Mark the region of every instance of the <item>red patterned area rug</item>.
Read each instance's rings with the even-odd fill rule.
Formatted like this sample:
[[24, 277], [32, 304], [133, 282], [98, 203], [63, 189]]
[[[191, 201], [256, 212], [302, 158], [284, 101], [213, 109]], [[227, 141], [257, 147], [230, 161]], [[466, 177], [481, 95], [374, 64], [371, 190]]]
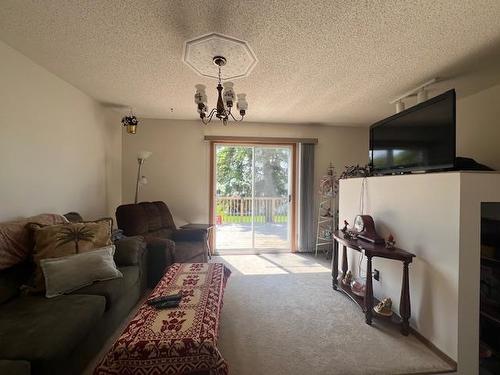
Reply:
[[157, 309], [144, 303], [113, 346], [94, 371], [94, 375], [187, 374], [228, 375], [228, 367], [217, 347], [220, 313], [222, 308], [224, 287], [231, 272], [221, 263], [186, 263], [172, 265], [153, 291], [150, 298], [174, 294], [182, 291], [182, 300], [177, 308]]

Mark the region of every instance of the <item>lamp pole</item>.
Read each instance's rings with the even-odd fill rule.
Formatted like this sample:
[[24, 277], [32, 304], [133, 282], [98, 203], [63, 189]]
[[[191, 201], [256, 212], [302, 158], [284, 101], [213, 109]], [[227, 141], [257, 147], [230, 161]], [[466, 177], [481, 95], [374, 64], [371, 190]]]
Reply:
[[138, 168], [135, 193], [135, 198], [134, 203], [137, 204], [138, 202], [138, 197], [139, 185], [142, 167], [143, 164], [145, 159], [138, 158]]

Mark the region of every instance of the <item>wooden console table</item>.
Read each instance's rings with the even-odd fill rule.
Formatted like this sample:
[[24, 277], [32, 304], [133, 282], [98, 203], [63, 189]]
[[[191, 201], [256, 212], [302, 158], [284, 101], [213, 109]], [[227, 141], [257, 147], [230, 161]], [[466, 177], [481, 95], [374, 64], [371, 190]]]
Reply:
[[[400, 309], [400, 316], [394, 313], [390, 319], [401, 325], [401, 333], [406, 336], [409, 334], [409, 319], [411, 315], [409, 284], [409, 265], [412, 261], [415, 255], [399, 248], [390, 249], [386, 248], [384, 244], [374, 244], [360, 239], [344, 238], [343, 232], [336, 230], [333, 235], [334, 239], [334, 246], [332, 260], [332, 279], [333, 289], [340, 291], [347, 295], [357, 304], [361, 307], [365, 314], [365, 319], [367, 324], [372, 325], [372, 317], [380, 317], [373, 312], [373, 306], [379, 302], [373, 295], [372, 270], [372, 258], [377, 257], [401, 261], [403, 264], [403, 274], [401, 290]], [[352, 292], [350, 286], [346, 286], [341, 282], [348, 270], [347, 247], [360, 252], [364, 251], [367, 258], [367, 270], [365, 298], [360, 297]], [[339, 263], [339, 245], [341, 244], [343, 248], [342, 271], [342, 275], [339, 276], [338, 261]], [[389, 319], [381, 316], [379, 316], [384, 319]]]

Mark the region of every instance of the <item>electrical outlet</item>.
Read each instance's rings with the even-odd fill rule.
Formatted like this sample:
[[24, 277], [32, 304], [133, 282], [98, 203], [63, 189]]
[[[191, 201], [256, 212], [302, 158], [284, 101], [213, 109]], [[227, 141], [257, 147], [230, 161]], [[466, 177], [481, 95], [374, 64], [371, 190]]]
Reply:
[[378, 281], [380, 280], [380, 274], [379, 270], [375, 269], [373, 272], [373, 278]]

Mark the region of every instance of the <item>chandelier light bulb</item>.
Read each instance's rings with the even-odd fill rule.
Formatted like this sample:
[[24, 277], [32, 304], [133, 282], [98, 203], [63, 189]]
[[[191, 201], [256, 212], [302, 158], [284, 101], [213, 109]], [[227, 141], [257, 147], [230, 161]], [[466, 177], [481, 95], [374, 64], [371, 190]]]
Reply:
[[234, 102], [235, 97], [235, 93], [233, 89], [234, 84], [232, 83], [234, 82], [225, 82], [223, 83], [224, 91], [223, 95], [224, 103], [225, 101], [227, 107], [232, 107]]
[[237, 95], [238, 99], [237, 106], [238, 111], [239, 109], [240, 115], [243, 117], [245, 115], [246, 111], [248, 108], [248, 103], [246, 100], [246, 94], [242, 93]]
[[205, 90], [206, 86], [204, 85], [199, 84], [195, 86], [196, 90], [194, 97], [195, 101], [195, 104], [200, 105], [198, 104], [202, 103], [206, 102], [206, 94]]

